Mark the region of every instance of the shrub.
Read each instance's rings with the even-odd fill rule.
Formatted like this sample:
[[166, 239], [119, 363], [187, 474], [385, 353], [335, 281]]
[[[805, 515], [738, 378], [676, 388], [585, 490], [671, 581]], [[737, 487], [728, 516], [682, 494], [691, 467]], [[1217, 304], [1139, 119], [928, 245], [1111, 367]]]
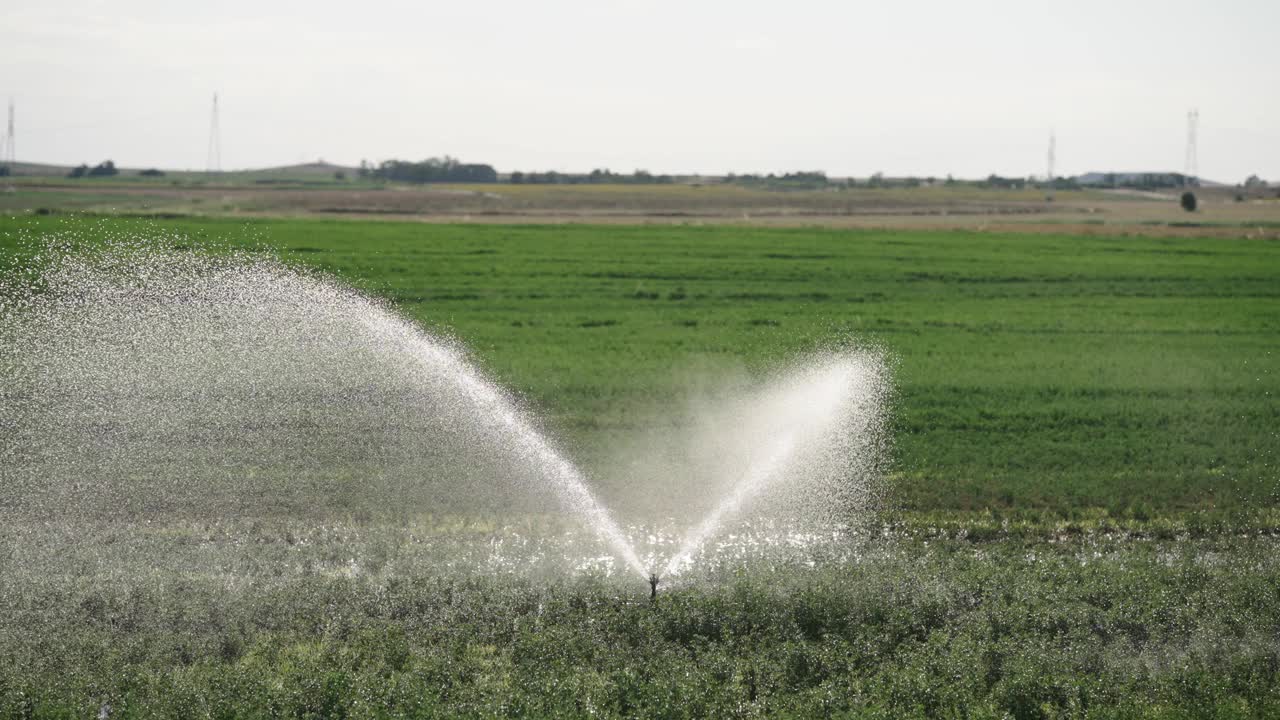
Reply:
[[87, 174], [91, 177], [100, 177], [113, 176], [118, 174], [118, 170], [115, 166], [113, 161], [107, 160], [90, 169]]
[[1194, 193], [1190, 191], [1187, 191], [1182, 194], [1180, 201], [1181, 207], [1188, 212], [1194, 212], [1197, 208], [1197, 199]]
[[67, 177], [71, 178], [112, 176], [117, 175], [119, 171], [111, 160], [107, 160], [91, 168], [86, 164], [82, 164], [74, 168], [68, 173]]

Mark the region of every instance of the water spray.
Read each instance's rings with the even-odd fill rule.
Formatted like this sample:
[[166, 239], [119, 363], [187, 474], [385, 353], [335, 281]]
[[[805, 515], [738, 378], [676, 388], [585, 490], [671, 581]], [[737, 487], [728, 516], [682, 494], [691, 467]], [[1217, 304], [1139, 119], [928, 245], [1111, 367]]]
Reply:
[[[743, 430], [758, 439], [747, 465], [730, 490], [688, 534], [678, 550], [670, 558], [663, 572], [667, 576], [684, 572], [733, 517], [738, 516], [760, 497], [781, 484], [823, 472], [824, 454], [873, 430], [876, 413], [865, 411], [859, 403], [875, 400], [881, 388], [877, 365], [873, 358], [855, 355], [829, 357], [802, 370], [777, 387], [754, 407], [752, 415], [763, 418], [754, 428]], [[836, 453], [841, 460], [849, 455]]]
[[877, 467], [887, 378], [878, 354], [850, 349], [810, 357], [709, 420], [705, 445], [727, 464], [706, 487], [718, 493], [702, 520], [688, 529], [673, 554], [649, 567], [581, 471], [541, 430], [536, 414], [491, 380], [452, 339], [431, 334], [385, 305], [330, 278], [248, 252], [194, 253], [169, 247], [169, 239], [127, 238], [87, 251], [73, 237], [57, 240], [44, 254], [49, 260], [29, 274], [0, 277], [0, 385], [5, 391], [0, 420], [0, 455], [6, 504], [14, 497], [26, 514], [96, 515], [100, 508], [128, 508], [130, 515], [176, 508], [219, 514], [267, 493], [284, 507], [313, 508], [343, 497], [351, 474], [377, 479], [364, 491], [371, 506], [392, 508], [445, 496], [467, 509], [477, 493], [534, 510], [551, 501], [593, 530], [628, 577], [647, 578], [654, 603], [661, 579], [687, 573], [699, 558], [716, 553], [714, 540], [736, 520], [765, 508], [762, 498], [794, 499], [810, 518], [864, 492], [865, 476]]

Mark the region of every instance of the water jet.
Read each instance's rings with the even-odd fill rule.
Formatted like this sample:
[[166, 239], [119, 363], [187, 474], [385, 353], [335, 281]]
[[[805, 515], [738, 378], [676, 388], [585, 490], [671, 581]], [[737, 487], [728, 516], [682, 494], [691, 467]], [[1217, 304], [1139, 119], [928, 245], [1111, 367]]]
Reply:
[[882, 358], [866, 352], [835, 352], [812, 357], [777, 375], [758, 395], [747, 400], [737, 413], [740, 419], [733, 427], [743, 462], [727, 464], [731, 471], [709, 511], [690, 530], [677, 550], [669, 556], [662, 575], [676, 576], [693, 566], [696, 557], [736, 519], [776, 512], [797, 527], [814, 522], [846, 522], [870, 504], [873, 484], [884, 456], [883, 408], [888, 385]]
[[585, 475], [541, 432], [534, 414], [483, 374], [454, 340], [425, 331], [382, 303], [333, 279], [260, 254], [224, 250], [219, 254], [182, 251], [146, 238], [84, 247], [71, 241], [45, 249], [43, 267], [0, 279], [0, 383], [5, 396], [0, 405], [1, 514], [9, 510], [28, 518], [110, 516], [129, 521], [190, 514], [219, 516], [268, 510], [317, 514], [342, 507], [435, 511], [442, 506], [470, 513], [487, 507], [519, 513], [554, 505], [576, 516], [605, 542], [624, 568], [648, 576], [627, 536], [589, 487]]
[[794, 361], [749, 390], [736, 389], [679, 441], [702, 458], [679, 471], [667, 508], [696, 508], [668, 536], [677, 542], [649, 549], [643, 562], [629, 532], [616, 522], [583, 473], [543, 431], [537, 415], [485, 375], [455, 340], [424, 330], [392, 309], [334, 279], [257, 253], [222, 250], [217, 254], [176, 250], [154, 239], [82, 247], [70, 242], [50, 246], [40, 269], [0, 279], [0, 430], [0, 519], [137, 520], [299, 512], [313, 518], [334, 507], [533, 513], [544, 500], [579, 519], [609, 550], [606, 572], [634, 572], [649, 582], [652, 601], [662, 579], [684, 575], [723, 545], [737, 522], [772, 519], [797, 532], [808, 523], [844, 522], [867, 506], [884, 457], [883, 410], [889, 384], [882, 356], [845, 347]]

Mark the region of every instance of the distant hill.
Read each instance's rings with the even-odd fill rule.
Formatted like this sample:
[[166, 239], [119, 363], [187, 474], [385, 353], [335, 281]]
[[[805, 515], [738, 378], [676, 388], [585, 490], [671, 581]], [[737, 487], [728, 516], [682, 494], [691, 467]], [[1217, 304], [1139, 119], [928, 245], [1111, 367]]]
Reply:
[[18, 176], [64, 176], [71, 171], [72, 166], [64, 166], [48, 164], [21, 162], [14, 162], [11, 168], [11, 174]]
[[[299, 180], [331, 178], [340, 171], [350, 177], [356, 177], [358, 168], [317, 161], [317, 162], [258, 169], [228, 170], [212, 174], [241, 180], [258, 178], [272, 180], [294, 179]], [[15, 162], [11, 169], [13, 176], [38, 177], [65, 177], [75, 166], [25, 162]], [[160, 168], [165, 175], [180, 177], [195, 175], [204, 176], [210, 174], [200, 170], [176, 170]], [[119, 167], [118, 177], [138, 176], [141, 172], [153, 168], [141, 167]], [[96, 161], [89, 165], [96, 165]]]
[[359, 171], [356, 167], [337, 165], [320, 160], [316, 162], [252, 170], [236, 171], [242, 174], [269, 175], [275, 175], [292, 177], [321, 176], [330, 177], [339, 171], [353, 176]]

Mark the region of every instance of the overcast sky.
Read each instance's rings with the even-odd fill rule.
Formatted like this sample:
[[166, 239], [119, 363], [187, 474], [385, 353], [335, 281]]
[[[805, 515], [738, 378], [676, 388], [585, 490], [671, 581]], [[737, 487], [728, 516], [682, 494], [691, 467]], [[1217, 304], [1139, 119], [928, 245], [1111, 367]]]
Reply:
[[205, 168], [212, 94], [220, 93], [223, 168], [262, 167], [316, 160], [344, 163], [449, 155], [499, 168], [724, 173], [822, 169], [833, 175], [907, 174], [963, 177], [1044, 174], [1049, 133], [1056, 130], [1060, 175], [1096, 170], [1183, 170], [1187, 109], [1200, 109], [1199, 160], [1203, 177], [1236, 183], [1252, 172], [1280, 181], [1280, 0], [1152, 1], [855, 2], [848, 0], [646, 0], [345, 1], [11, 0], [0, 15], [0, 94], [17, 104], [17, 159], [68, 164], [114, 159], [122, 167]]

